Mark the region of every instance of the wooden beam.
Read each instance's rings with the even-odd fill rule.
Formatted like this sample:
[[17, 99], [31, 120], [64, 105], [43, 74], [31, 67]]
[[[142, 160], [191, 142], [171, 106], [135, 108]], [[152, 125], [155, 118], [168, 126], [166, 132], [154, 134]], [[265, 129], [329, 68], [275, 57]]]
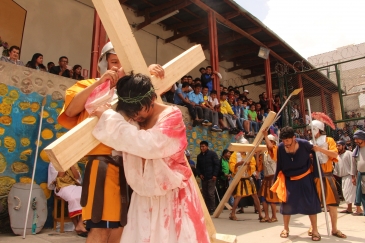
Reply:
[[236, 10], [234, 11], [233, 11], [222, 14], [223, 17], [227, 19], [231, 19], [236, 17], [240, 15], [240, 12]]
[[246, 69], [254, 66], [261, 65], [263, 66], [264, 64], [264, 59], [263, 59], [261, 60], [260, 60], [253, 62], [243, 64], [227, 69], [227, 72], [231, 72], [234, 71], [241, 69]]
[[245, 30], [248, 34], [252, 35], [258, 33], [262, 31], [262, 28], [260, 27], [252, 27], [254, 28], [250, 28]]
[[137, 25], [137, 30], [141, 29], [147, 26], [153, 22], [153, 21], [157, 20], [162, 17], [168, 14], [169, 14], [174, 11], [179, 10], [191, 4], [192, 3], [186, 0], [180, 3], [179, 4], [169, 8], [161, 12], [157, 15], [154, 16], [147, 19], [145, 19], [145, 21]]
[[[221, 200], [213, 215], [213, 217], [218, 218], [222, 211], [223, 211], [224, 205], [228, 200], [231, 196], [236, 186], [241, 179], [242, 175], [244, 174], [245, 170], [244, 166], [241, 167], [241, 168], [236, 174], [233, 180], [229, 186], [225, 194]], [[256, 136], [252, 144], [253, 147], [261, 143], [263, 137], [262, 133], [264, 129], [266, 129], [272, 125], [276, 115], [276, 113], [271, 111], [266, 118], [260, 130]], [[248, 152], [247, 148], [245, 148], [246, 146], [242, 146], [243, 144], [237, 145], [238, 144], [230, 144], [230, 145], [227, 150], [238, 152]], [[250, 151], [249, 153], [244, 159], [244, 163], [249, 163], [254, 153], [253, 153], [249, 157]], [[243, 147], [241, 148], [240, 149], [240, 145]]]
[[272, 42], [267, 42], [265, 43], [267, 47], [271, 47], [276, 46], [281, 44], [281, 42], [279, 41], [270, 41]]
[[178, 4], [180, 4], [185, 1], [177, 0], [173, 0], [175, 1], [168, 1], [162, 4], [158, 5], [149, 8], [143, 9], [145, 10], [136, 11], [136, 15], [138, 16], [142, 16], [149, 15], [151, 13], [159, 11], [176, 6]]
[[201, 19], [196, 19], [189, 21], [184, 22], [182, 23], [176, 24], [169, 26], [168, 26], [163, 29], [168, 30], [177, 30], [181, 28], [184, 28], [197, 25], [199, 24], [203, 24], [203, 23], [207, 24], [207, 18], [199, 18]]
[[182, 32], [166, 39], [165, 42], [165, 43], [169, 43], [180, 38], [194, 33], [207, 28], [207, 26], [206, 24], [202, 24], [200, 25], [195, 27], [188, 30], [189, 31]]
[[[235, 143], [231, 143], [229, 146], [229, 151], [235, 151], [246, 152], [250, 152], [254, 149], [255, 145], [253, 144], [247, 144]], [[254, 150], [257, 152], [263, 152], [267, 150], [267, 149], [266, 145], [260, 145]]]
[[247, 49], [244, 49], [240, 51], [230, 55], [223, 55], [220, 59], [220, 61], [228, 61], [234, 58], [242, 56], [248, 54], [256, 52], [258, 52], [258, 50], [255, 50], [251, 48]]
[[145, 62], [143, 56], [135, 39], [129, 24], [124, 14], [117, 14], [108, 10], [113, 9], [119, 9], [123, 12], [120, 5], [118, 1], [97, 0], [93, 0], [93, 4], [97, 10], [99, 16], [105, 29], [108, 34], [108, 36], [113, 43], [114, 48], [123, 67], [126, 73], [131, 72], [132, 70], [136, 73], [144, 73], [149, 74], [146, 63]]
[[[96, 117], [91, 117], [86, 119], [44, 149], [57, 171], [65, 171], [82, 158], [86, 154], [99, 144], [100, 142], [93, 137], [92, 131], [98, 120]], [[164, 65], [163, 67], [165, 71], [165, 79], [157, 81], [154, 77], [151, 77], [157, 93], [159, 95], [167, 90], [174, 82], [178, 81], [181, 77], [204, 61], [205, 57], [200, 45], [196, 45]], [[77, 149], [69, 144], [75, 144], [78, 140], [78, 149]], [[94, 0], [98, 2], [102, 0]]]

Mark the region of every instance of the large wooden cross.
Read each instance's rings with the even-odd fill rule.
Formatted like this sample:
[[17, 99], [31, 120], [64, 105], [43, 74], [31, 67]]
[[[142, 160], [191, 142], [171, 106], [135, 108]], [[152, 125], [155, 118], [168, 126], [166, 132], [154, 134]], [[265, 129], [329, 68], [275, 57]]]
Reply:
[[[134, 71], [136, 73], [149, 74], [148, 68], [129, 25], [122, 8], [118, 0], [93, 0], [94, 5], [110, 39], [121, 63], [126, 72]], [[100, 143], [100, 142], [93, 137], [92, 131], [98, 120], [96, 117], [86, 119], [54, 142], [44, 149], [53, 164], [58, 171], [65, 171]], [[200, 45], [196, 45], [172, 60], [163, 66], [165, 73], [165, 79], [159, 80], [152, 75], [151, 80], [156, 90], [158, 98], [158, 102], [162, 102], [160, 94], [168, 89], [178, 80], [184, 75], [205, 60], [204, 53]], [[201, 205], [203, 209], [206, 225], [211, 242], [236, 242], [236, 236], [230, 235], [218, 234], [215, 229], [214, 225], [206, 207], [198, 186], [194, 177], [192, 176], [192, 180], [194, 183], [199, 196]]]
[[[246, 164], [250, 162], [254, 152], [261, 151], [267, 146], [258, 145], [262, 142], [263, 137], [262, 133], [264, 129], [266, 129], [271, 126], [276, 117], [276, 113], [271, 111], [268, 115], [263, 123], [259, 132], [256, 136], [252, 144], [231, 143], [228, 149], [229, 151], [242, 152], [247, 152], [250, 154], [243, 159]], [[242, 166], [236, 174], [234, 178], [220, 202], [218, 206], [213, 214], [213, 217], [218, 218], [222, 212], [225, 205], [227, 203], [235, 188], [247, 168], [248, 167]], [[252, 150], [256, 147], [255, 151]]]

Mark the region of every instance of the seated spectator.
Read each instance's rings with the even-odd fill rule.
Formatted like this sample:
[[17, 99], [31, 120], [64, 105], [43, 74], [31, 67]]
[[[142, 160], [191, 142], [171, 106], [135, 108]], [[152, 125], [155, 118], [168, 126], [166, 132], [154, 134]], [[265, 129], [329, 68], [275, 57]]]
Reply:
[[51, 68], [55, 66], [56, 65], [52, 62], [48, 62], [47, 65], [47, 69], [49, 73], [51, 69]]
[[80, 204], [82, 187], [81, 184], [81, 178], [80, 169], [77, 164], [73, 165], [71, 168], [64, 172], [58, 172], [51, 163], [49, 163], [48, 172], [48, 190], [54, 190], [55, 195], [59, 196], [59, 197], [68, 202], [68, 209], [69, 215], [75, 227], [75, 230], [78, 235], [86, 237], [87, 235], [87, 231], [84, 226], [82, 218], [82, 208]]
[[209, 102], [208, 92], [208, 88], [207, 87], [203, 87], [202, 91], [204, 102], [204, 108], [202, 109], [208, 109], [204, 111], [206, 112], [206, 118], [208, 121], [212, 121], [213, 126], [212, 126], [211, 130], [219, 132], [222, 131], [219, 127], [218, 124], [219, 119], [218, 118], [218, 113], [214, 108], [213, 104]]
[[251, 130], [249, 135], [256, 135], [258, 133], [259, 129], [258, 119], [257, 118], [256, 107], [253, 103], [250, 107], [250, 110], [248, 112], [248, 120], [250, 121], [251, 125]]
[[237, 100], [236, 102], [234, 97], [231, 98], [229, 98], [229, 102], [231, 106], [233, 111], [237, 118], [236, 121], [236, 126], [240, 131], [244, 132], [243, 125], [243, 124], [240, 119], [242, 119], [241, 118], [243, 111], [241, 108], [241, 106], [239, 106]]
[[198, 117], [196, 113], [196, 110], [188, 98], [189, 88], [190, 87], [188, 82], [184, 82], [183, 84], [182, 82], [182, 87], [177, 88], [177, 89], [174, 94], [174, 104], [183, 106], [187, 107], [190, 115], [193, 121], [193, 125], [194, 127], [199, 123], [201, 122]]
[[56, 66], [52, 67], [50, 73], [57, 75], [59, 75], [67, 78], [71, 78], [71, 75], [70, 70], [67, 69], [68, 62], [68, 58], [65, 56], [61, 56], [59, 59], [59, 66]]
[[81, 75], [82, 66], [80, 65], [74, 65], [74, 66], [72, 70], [72, 79], [79, 80], [84, 80], [84, 77], [82, 76]]
[[197, 121], [200, 122], [204, 122], [205, 125], [209, 123], [209, 121], [205, 119], [203, 119], [203, 107], [204, 101], [203, 96], [201, 92], [201, 86], [202, 85], [198, 84], [194, 86], [194, 90], [190, 92], [189, 91], [188, 98], [189, 100], [191, 105], [193, 106], [197, 115], [198, 118], [199, 119], [194, 121], [193, 126], [195, 125], [195, 126], [197, 125]]
[[11, 46], [8, 51], [9, 55], [9, 57], [3, 56], [0, 59], [0, 61], [8, 62], [16, 65], [23, 66], [24, 66], [24, 63], [18, 59], [20, 54], [20, 48], [17, 46]]
[[43, 55], [39, 53], [35, 53], [32, 58], [31, 60], [26, 66], [30, 68], [39, 70], [43, 71], [47, 71], [45, 66], [43, 64]]
[[250, 121], [248, 119], [248, 113], [249, 107], [247, 106], [247, 102], [246, 100], [238, 99], [238, 104], [241, 110], [239, 118], [239, 121], [243, 126], [245, 134], [247, 134], [251, 131], [250, 126]]
[[228, 128], [224, 126], [223, 119], [224, 116], [231, 128], [230, 131], [230, 133], [236, 134], [240, 131], [236, 128], [236, 120], [237, 118], [227, 100], [227, 96], [228, 94], [224, 92], [222, 92], [220, 98], [220, 111], [222, 115], [222, 117], [220, 117], [220, 121], [219, 121], [222, 127], [222, 129], [227, 130]]

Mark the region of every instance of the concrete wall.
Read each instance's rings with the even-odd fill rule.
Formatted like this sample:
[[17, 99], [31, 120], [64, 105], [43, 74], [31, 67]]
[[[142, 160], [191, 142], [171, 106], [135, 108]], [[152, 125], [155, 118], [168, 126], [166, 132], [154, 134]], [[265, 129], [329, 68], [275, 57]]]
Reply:
[[44, 65], [51, 61], [58, 65], [58, 60], [60, 56], [67, 56], [69, 59], [69, 66], [73, 67], [76, 64], [80, 64], [84, 69], [89, 69], [90, 65], [91, 49], [94, 9], [73, 0], [52, 1], [46, 0], [14, 0], [27, 11], [27, 13], [21, 50], [21, 60], [25, 63], [31, 59], [34, 53], [42, 53], [44, 56]]

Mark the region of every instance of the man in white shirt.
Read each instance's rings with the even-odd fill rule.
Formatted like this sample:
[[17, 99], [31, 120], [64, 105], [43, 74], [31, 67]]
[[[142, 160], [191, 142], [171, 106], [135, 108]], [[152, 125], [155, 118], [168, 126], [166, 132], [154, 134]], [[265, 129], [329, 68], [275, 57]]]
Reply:
[[[344, 141], [341, 140], [336, 142], [339, 155], [338, 162], [339, 163], [335, 163], [334, 175], [341, 177], [342, 187], [343, 196], [347, 204], [347, 208], [339, 213], [353, 213], [352, 209], [352, 205], [355, 201], [356, 191], [356, 186], [352, 182], [351, 170], [352, 156], [352, 152], [347, 150], [346, 149], [346, 145]], [[356, 213], [362, 213], [360, 206], [356, 206]]]

